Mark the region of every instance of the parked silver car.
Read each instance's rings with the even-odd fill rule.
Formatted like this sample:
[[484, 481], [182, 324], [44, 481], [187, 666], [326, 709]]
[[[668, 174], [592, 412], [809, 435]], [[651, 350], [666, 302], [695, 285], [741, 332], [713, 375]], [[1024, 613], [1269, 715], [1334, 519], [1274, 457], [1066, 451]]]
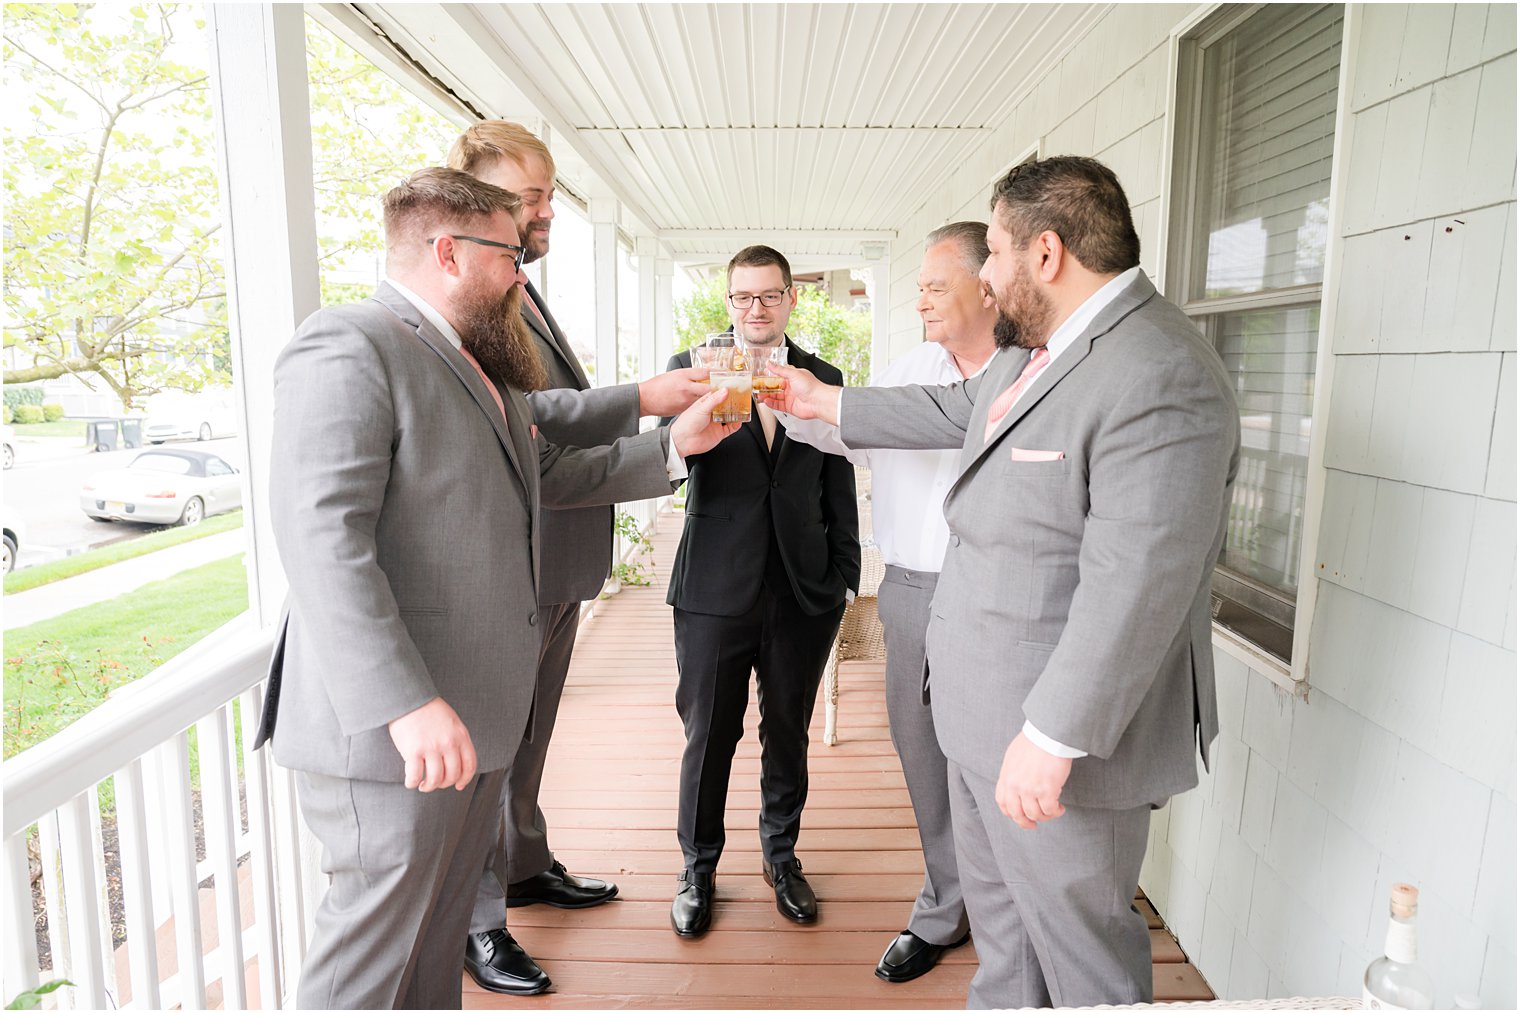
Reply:
[[125, 468], [99, 472], [91, 476], [80, 490], [80, 508], [94, 520], [105, 522], [118, 520], [150, 524], [196, 524], [207, 516], [241, 507], [241, 481], [237, 469], [217, 455], [204, 451], [163, 447], [141, 453]]

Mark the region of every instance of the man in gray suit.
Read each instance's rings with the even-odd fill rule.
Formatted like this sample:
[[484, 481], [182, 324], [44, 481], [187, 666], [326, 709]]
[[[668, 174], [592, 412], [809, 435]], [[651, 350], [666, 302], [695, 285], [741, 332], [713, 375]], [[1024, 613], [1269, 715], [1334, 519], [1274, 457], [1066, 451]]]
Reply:
[[1013, 328], [999, 340], [1005, 346], [981, 377], [947, 386], [836, 390], [788, 371], [792, 386], [777, 407], [838, 423], [849, 447], [962, 448], [960, 474], [944, 501], [950, 541], [927, 635], [926, 693], [931, 689], [935, 729], [948, 760], [957, 858], [980, 965], [967, 997], [971, 1008], [1145, 1003], [1153, 997], [1148, 932], [1132, 903], [1146, 846], [1150, 810], [1197, 783], [1195, 748], [1204, 754], [1217, 731], [1209, 604], [1211, 571], [1221, 547], [1240, 441], [1232, 387], [1216, 353], [1182, 312], [1159, 295], [1139, 268], [1139, 245], [1123, 190], [1111, 170], [1090, 158], [1056, 157], [1020, 166], [996, 185], [983, 276]]
[[[533, 719], [509, 772], [503, 796], [504, 826], [502, 847], [482, 877], [466, 951], [466, 969], [481, 987], [501, 993], [527, 995], [548, 990], [552, 981], [507, 932], [505, 909], [539, 902], [562, 908], [585, 908], [609, 901], [618, 892], [615, 883], [570, 874], [549, 849], [545, 816], [538, 802], [547, 754], [574, 647], [582, 602], [598, 596], [612, 568], [612, 507], [542, 508], [538, 522], [544, 562], [539, 588], [542, 640], [537, 669], [538, 692]], [[579, 447], [600, 446], [638, 433], [640, 415], [672, 416], [709, 391], [704, 371], [689, 369], [663, 373], [643, 383], [593, 389], [577, 356], [536, 287], [524, 277], [521, 283], [521, 321], [533, 338], [547, 377], [543, 388], [527, 396], [539, 429], [550, 441]], [[539, 261], [548, 253], [550, 227], [554, 216], [555, 166], [547, 145], [521, 125], [502, 120], [485, 120], [468, 127], [450, 147], [448, 165], [517, 194], [522, 204], [514, 219], [524, 249], [523, 264]]]
[[388, 280], [364, 303], [323, 309], [305, 321], [276, 363], [271, 515], [291, 591], [272, 666], [258, 744], [272, 737], [277, 761], [296, 770], [303, 816], [321, 843], [330, 885], [319, 908], [297, 998], [302, 1008], [458, 1008], [466, 932], [481, 871], [500, 825], [500, 791], [535, 704], [533, 665], [540, 644], [538, 503], [585, 504], [662, 495], [685, 470], [681, 455], [706, 451], [731, 430], [708, 421], [719, 396], [704, 397], [671, 426], [594, 450], [568, 450], [535, 436], [523, 391], [542, 385], [542, 366], [516, 319], [521, 249], [512, 216], [519, 204], [512, 194], [450, 169], [424, 169], [384, 197]]

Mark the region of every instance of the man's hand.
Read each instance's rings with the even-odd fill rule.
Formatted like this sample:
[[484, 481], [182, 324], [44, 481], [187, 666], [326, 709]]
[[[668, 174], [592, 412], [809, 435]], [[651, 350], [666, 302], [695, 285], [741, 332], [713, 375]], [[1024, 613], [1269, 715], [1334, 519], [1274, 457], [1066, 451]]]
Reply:
[[665, 372], [638, 384], [640, 414], [645, 416], [668, 417], [678, 415], [711, 390], [707, 382], [709, 371], [704, 368], [690, 367]]
[[1006, 750], [996, 787], [995, 797], [1000, 809], [1023, 829], [1034, 829], [1038, 823], [1055, 819], [1065, 812], [1058, 798], [1071, 771], [1072, 760], [1054, 756], [1033, 743], [1021, 732]]
[[708, 392], [680, 414], [671, 425], [670, 437], [677, 454], [683, 458], [710, 450], [728, 436], [740, 428], [740, 423], [713, 423], [711, 416], [726, 400], [729, 391], [723, 388], [710, 388], [703, 384]]
[[772, 364], [771, 370], [787, 382], [783, 390], [762, 392], [762, 400], [772, 408], [801, 419], [820, 419], [831, 425], [838, 425], [838, 411], [842, 388], [825, 384], [803, 368]]
[[463, 790], [477, 772], [477, 755], [469, 733], [452, 707], [439, 696], [430, 702], [390, 722], [387, 729], [406, 766], [406, 788], [427, 792], [446, 787]]

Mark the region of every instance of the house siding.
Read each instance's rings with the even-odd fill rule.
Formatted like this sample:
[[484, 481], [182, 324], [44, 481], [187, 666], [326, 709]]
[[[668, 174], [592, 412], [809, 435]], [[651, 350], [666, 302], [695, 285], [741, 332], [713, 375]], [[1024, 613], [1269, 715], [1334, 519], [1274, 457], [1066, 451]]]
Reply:
[[[1325, 428], [1325, 486], [1314, 577], [1320, 583], [1312, 615], [1298, 619], [1310, 638], [1307, 696], [1290, 695], [1233, 655], [1215, 650], [1222, 731], [1200, 786], [1156, 812], [1142, 885], [1219, 996], [1232, 999], [1359, 993], [1362, 970], [1381, 950], [1390, 885], [1403, 879], [1421, 886], [1421, 960], [1436, 978], [1438, 1007], [1458, 992], [1478, 993], [1487, 1009], [1516, 1006], [1516, 494], [1515, 323], [1516, 13], [1513, 5], [1366, 5], [1351, 18], [1349, 104], [1338, 237], [1339, 281], [1333, 285], [1328, 401], [1316, 424]], [[903, 228], [892, 249], [890, 348], [894, 358], [921, 341], [914, 278], [925, 233], [948, 220], [986, 217], [990, 183], [1023, 152], [1091, 154], [1114, 166], [1130, 195], [1147, 273], [1159, 275], [1171, 31], [1198, 8], [1117, 6], [1073, 46], [1056, 73], [1037, 86]]]

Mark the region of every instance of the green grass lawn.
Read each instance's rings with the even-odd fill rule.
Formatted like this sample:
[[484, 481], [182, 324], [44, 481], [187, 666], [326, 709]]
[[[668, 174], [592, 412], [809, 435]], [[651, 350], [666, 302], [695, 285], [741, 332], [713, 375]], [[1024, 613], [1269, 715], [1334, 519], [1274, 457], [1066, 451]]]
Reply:
[[12, 423], [12, 427], [18, 436], [72, 437], [80, 440], [84, 439], [86, 422], [79, 420], [63, 419], [55, 422], [47, 422], [28, 424]]
[[242, 527], [244, 512], [240, 509], [208, 518], [196, 526], [171, 528], [62, 559], [16, 571], [5, 576], [3, 588], [7, 595], [23, 591], [174, 545]]
[[10, 757], [62, 729], [102, 703], [110, 690], [138, 679], [247, 609], [247, 579], [241, 555], [192, 569], [118, 597], [4, 634], [4, 756]]

